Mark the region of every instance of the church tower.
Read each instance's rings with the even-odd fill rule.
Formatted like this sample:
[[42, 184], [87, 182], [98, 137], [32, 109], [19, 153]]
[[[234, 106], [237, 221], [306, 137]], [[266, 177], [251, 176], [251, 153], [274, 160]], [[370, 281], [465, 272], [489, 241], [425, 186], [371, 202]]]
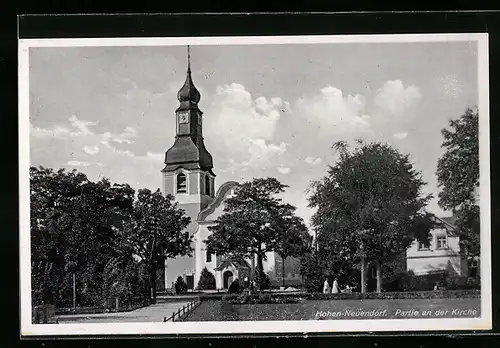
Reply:
[[211, 202], [214, 196], [214, 189], [215, 175], [212, 170], [213, 166], [212, 156], [205, 147], [203, 139], [202, 126], [202, 111], [197, 107], [201, 97], [192, 80], [191, 76], [189, 46], [188, 47], [188, 65], [185, 83], [177, 93], [177, 98], [180, 104], [176, 111], [176, 132], [175, 141], [172, 147], [166, 151], [163, 173], [163, 187], [165, 193], [172, 194], [181, 205], [192, 205], [197, 207], [198, 212]]
[[[166, 151], [165, 158], [165, 166], [162, 171], [163, 179], [163, 192], [174, 196], [179, 205], [191, 219], [191, 224], [186, 228], [191, 236], [196, 232], [197, 224], [196, 220], [200, 211], [213, 201], [215, 194], [215, 175], [212, 170], [213, 166], [212, 156], [205, 147], [203, 139], [202, 124], [202, 111], [197, 107], [201, 97], [192, 80], [190, 62], [190, 49], [188, 45], [188, 64], [185, 82], [177, 94], [177, 98], [180, 104], [175, 112], [176, 122], [176, 134], [174, 143], [171, 148]], [[194, 273], [194, 258], [185, 256], [166, 261], [165, 278], [165, 286], [169, 288], [178, 276], [182, 276], [190, 287], [197, 284], [189, 284]]]

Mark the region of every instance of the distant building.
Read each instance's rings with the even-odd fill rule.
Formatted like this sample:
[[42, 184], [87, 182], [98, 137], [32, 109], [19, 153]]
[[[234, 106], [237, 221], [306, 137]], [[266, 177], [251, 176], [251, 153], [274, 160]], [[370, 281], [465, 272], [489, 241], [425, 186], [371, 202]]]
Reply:
[[[180, 104], [176, 111], [176, 134], [173, 146], [166, 151], [164, 169], [162, 169], [164, 194], [172, 194], [179, 205], [192, 220], [187, 230], [193, 238], [194, 255], [174, 258], [166, 260], [163, 278], [165, 288], [170, 288], [172, 283], [180, 276], [186, 281], [189, 289], [195, 289], [198, 283], [202, 271], [205, 267], [215, 275], [217, 289], [226, 289], [236, 277], [241, 279], [249, 273], [250, 269], [255, 267], [255, 260], [247, 260], [240, 262], [220, 255], [208, 254], [204, 243], [210, 232], [208, 228], [222, 213], [225, 199], [232, 194], [238, 183], [233, 181], [225, 183], [216, 191], [215, 175], [213, 171], [213, 160], [211, 155], [205, 147], [202, 132], [202, 112], [197, 105], [201, 97], [192, 80], [188, 53], [188, 66], [186, 79], [184, 84], [177, 95]], [[271, 251], [264, 262], [264, 271], [275, 285], [281, 284], [282, 263], [281, 258]], [[297, 273], [297, 260], [289, 258], [285, 263], [285, 270], [287, 285], [300, 283], [301, 278]]]
[[406, 254], [407, 258], [407, 270], [411, 270], [417, 275], [423, 275], [436, 272], [447, 271], [449, 275], [456, 276], [471, 276], [475, 277], [475, 271], [474, 259], [469, 266], [468, 260], [460, 254], [460, 235], [457, 233], [455, 225], [455, 217], [443, 217], [445, 218], [434, 217], [435, 226], [430, 233], [430, 245], [427, 247], [422, 243], [415, 240], [408, 249]]

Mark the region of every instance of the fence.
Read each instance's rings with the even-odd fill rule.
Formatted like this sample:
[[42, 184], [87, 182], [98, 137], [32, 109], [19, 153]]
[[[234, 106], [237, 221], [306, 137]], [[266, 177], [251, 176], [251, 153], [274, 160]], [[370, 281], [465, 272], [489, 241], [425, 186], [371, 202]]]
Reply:
[[55, 313], [55, 309], [53, 305], [41, 305], [39, 306], [34, 306], [32, 310], [33, 311], [32, 316], [32, 322], [35, 324], [44, 324], [56, 322], [58, 321], [54, 318]]
[[186, 317], [191, 312], [198, 307], [201, 302], [199, 297], [197, 297], [197, 298], [193, 300], [186, 305], [185, 305], [181, 308], [178, 309], [177, 312], [173, 312], [172, 316], [168, 317], [169, 318], [165, 317], [164, 318], [163, 322], [173, 321], [179, 321]]

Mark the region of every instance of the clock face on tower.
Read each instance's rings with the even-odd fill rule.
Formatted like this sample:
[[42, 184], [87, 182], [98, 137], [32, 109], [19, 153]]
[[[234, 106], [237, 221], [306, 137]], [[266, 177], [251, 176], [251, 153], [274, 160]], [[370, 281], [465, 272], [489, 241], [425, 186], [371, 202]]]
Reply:
[[179, 119], [179, 123], [182, 124], [189, 123], [189, 113], [187, 112], [182, 112], [178, 114]]

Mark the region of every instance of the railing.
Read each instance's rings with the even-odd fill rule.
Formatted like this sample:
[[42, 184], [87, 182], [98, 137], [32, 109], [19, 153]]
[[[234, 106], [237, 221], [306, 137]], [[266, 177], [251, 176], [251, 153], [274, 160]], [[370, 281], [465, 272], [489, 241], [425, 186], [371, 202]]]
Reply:
[[172, 316], [168, 317], [164, 317], [163, 323], [164, 322], [172, 321], [172, 322], [181, 320], [184, 318], [196, 308], [198, 307], [201, 302], [199, 297], [196, 298], [189, 303], [181, 308], [178, 309], [177, 312], [173, 312]]

